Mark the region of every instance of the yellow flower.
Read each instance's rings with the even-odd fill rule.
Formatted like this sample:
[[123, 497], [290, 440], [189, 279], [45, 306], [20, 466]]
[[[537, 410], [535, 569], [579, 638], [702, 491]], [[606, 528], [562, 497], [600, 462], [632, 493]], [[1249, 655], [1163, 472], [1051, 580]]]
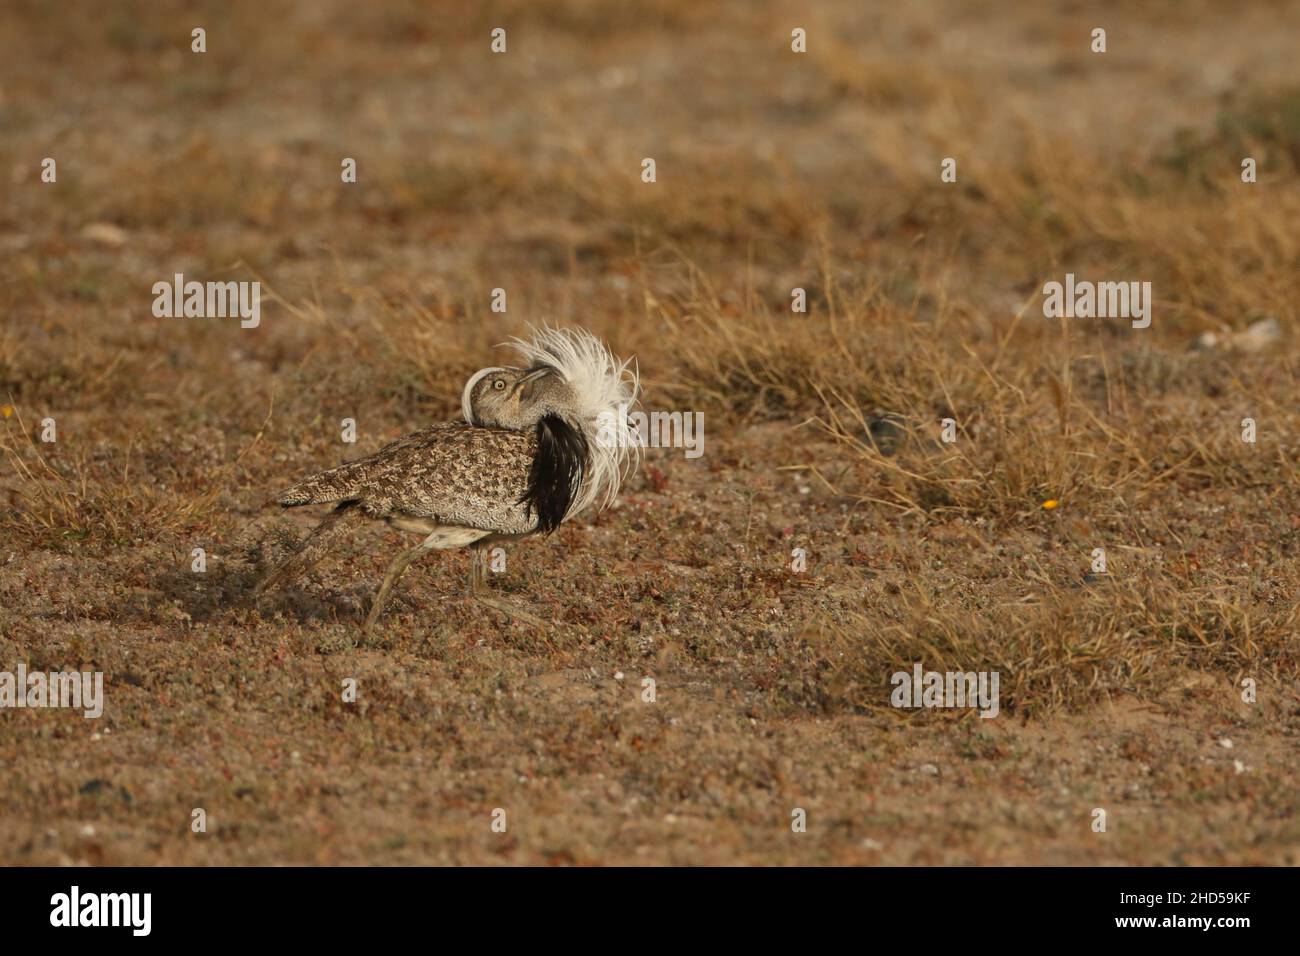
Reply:
[[1051, 510], [1057, 508], [1060, 502], [1056, 499], [1050, 499], [1042, 502], [1042, 507], [1047, 510]]

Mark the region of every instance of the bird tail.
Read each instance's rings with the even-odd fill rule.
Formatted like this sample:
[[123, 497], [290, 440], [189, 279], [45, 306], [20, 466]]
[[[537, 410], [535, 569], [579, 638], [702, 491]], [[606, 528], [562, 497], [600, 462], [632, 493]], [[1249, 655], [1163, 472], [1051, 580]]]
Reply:
[[311, 504], [322, 504], [346, 499], [356, 493], [359, 483], [364, 477], [368, 459], [363, 459], [338, 466], [305, 478], [280, 494], [276, 501], [281, 507], [288, 508]]

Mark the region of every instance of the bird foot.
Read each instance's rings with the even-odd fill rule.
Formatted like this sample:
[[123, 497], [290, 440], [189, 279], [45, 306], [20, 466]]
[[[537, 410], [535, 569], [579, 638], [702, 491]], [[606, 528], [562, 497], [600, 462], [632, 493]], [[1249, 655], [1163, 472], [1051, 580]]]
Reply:
[[475, 600], [487, 607], [513, 618], [524, 624], [543, 631], [547, 630], [549, 626], [547, 622], [509, 602], [493, 597], [477, 594]]
[[383, 607], [381, 603], [372, 600], [371, 608], [361, 629], [364, 637], [368, 639], [373, 637], [374, 628], [381, 614]]

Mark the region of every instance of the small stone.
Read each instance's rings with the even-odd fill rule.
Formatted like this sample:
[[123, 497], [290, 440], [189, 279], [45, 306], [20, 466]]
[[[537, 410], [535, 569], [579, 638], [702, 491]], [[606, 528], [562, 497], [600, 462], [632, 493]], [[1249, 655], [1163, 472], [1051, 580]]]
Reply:
[[112, 248], [121, 247], [127, 241], [127, 233], [119, 227], [113, 224], [105, 222], [95, 222], [87, 225], [81, 230], [81, 237], [85, 240]]

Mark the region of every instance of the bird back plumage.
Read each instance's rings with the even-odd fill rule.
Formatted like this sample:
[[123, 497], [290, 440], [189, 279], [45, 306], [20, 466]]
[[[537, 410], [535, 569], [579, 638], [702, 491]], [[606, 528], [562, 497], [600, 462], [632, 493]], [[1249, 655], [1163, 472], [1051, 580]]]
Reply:
[[370, 456], [309, 476], [283, 492], [277, 500], [286, 507], [354, 500], [365, 513], [374, 518], [415, 517], [429, 519], [439, 524], [464, 526], [502, 534], [526, 534], [537, 530], [539, 516], [525, 504], [538, 441], [536, 433], [477, 427], [458, 422], [435, 425], [393, 441]]

